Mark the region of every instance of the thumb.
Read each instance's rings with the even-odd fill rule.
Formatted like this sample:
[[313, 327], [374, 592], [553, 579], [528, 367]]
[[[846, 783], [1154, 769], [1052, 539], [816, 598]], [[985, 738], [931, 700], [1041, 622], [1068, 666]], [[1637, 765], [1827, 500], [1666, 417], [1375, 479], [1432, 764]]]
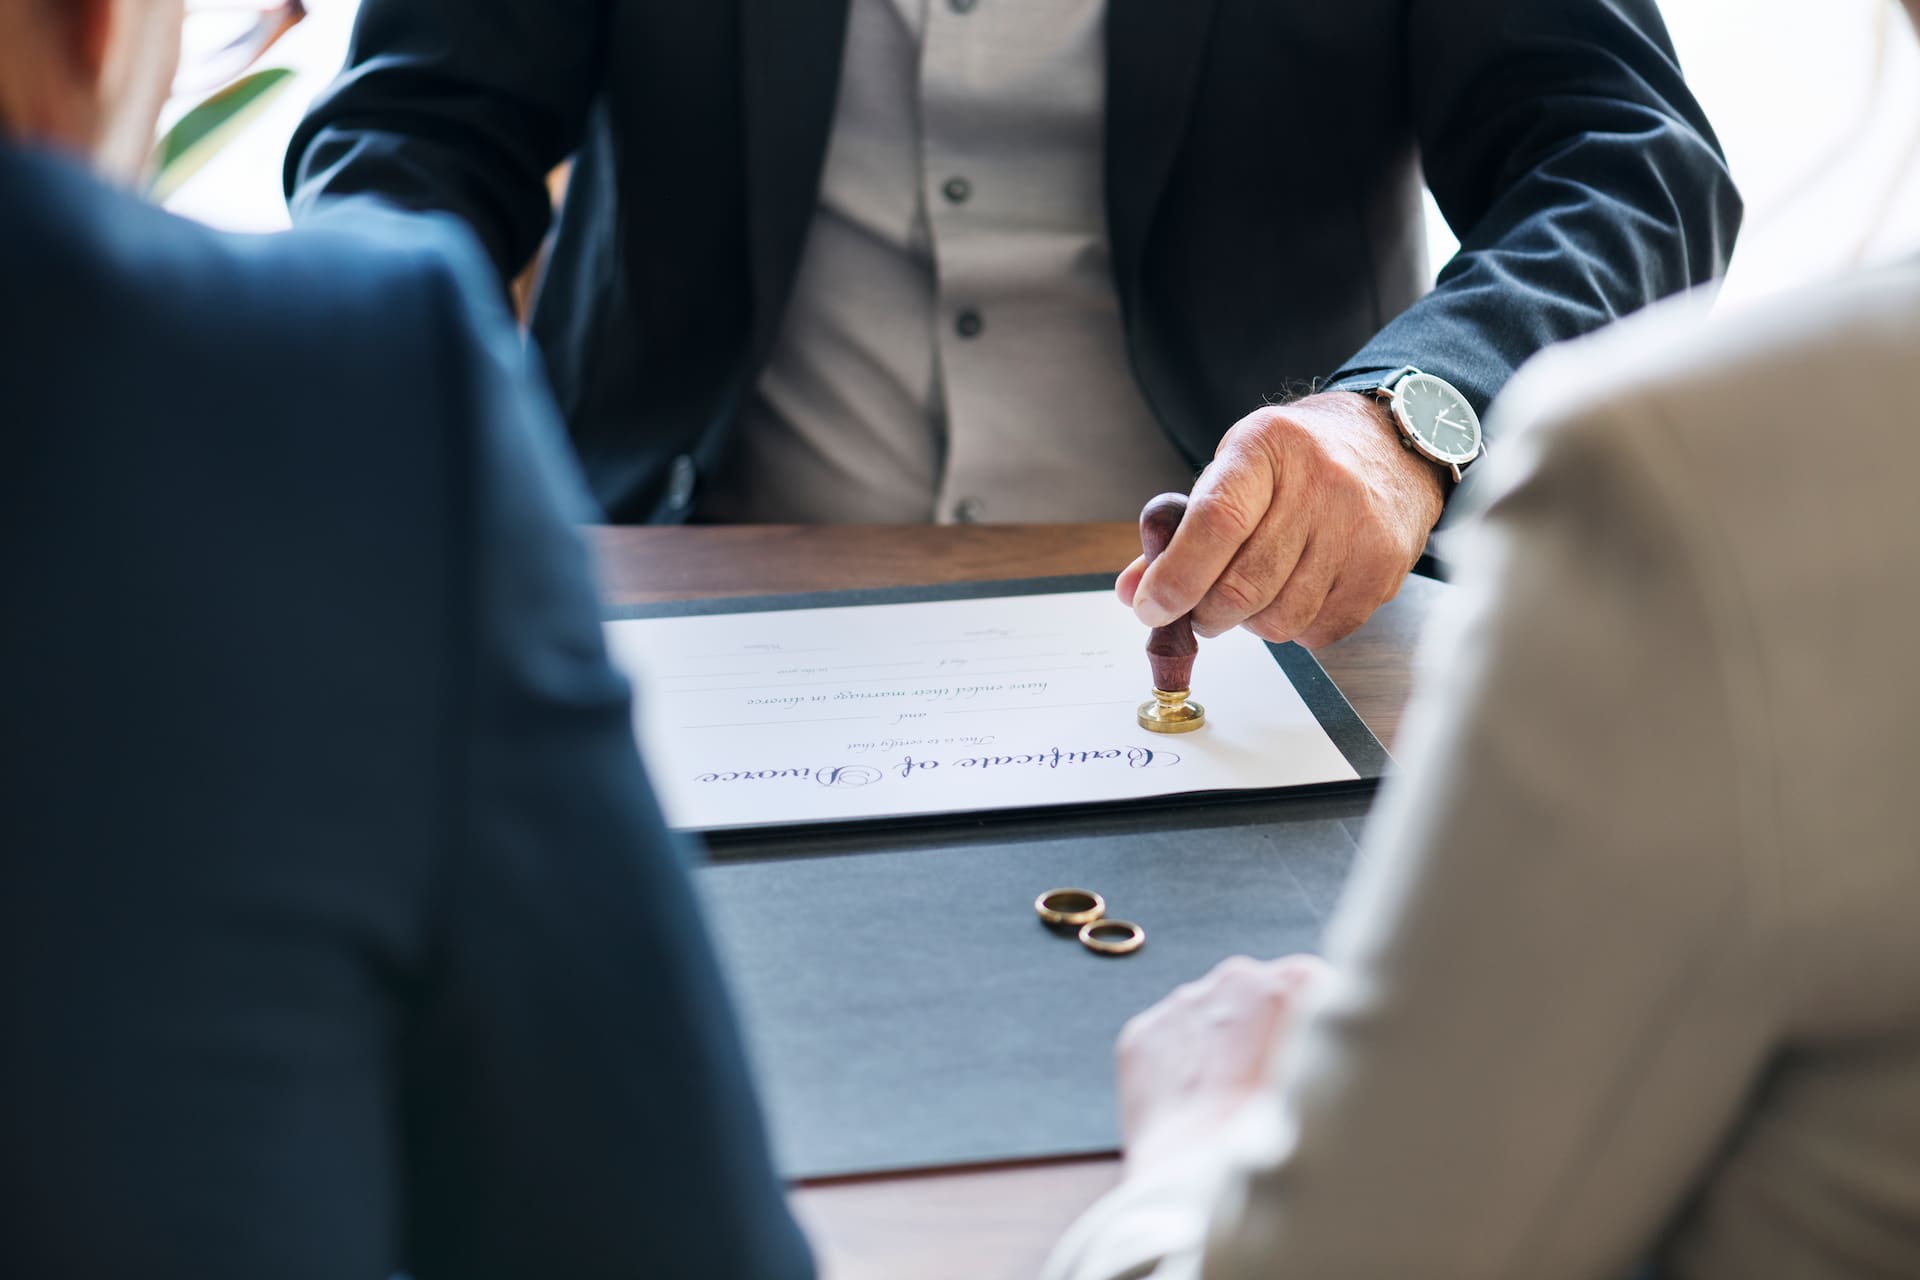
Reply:
[[1130, 608], [1133, 606], [1139, 584], [1146, 571], [1146, 559], [1143, 555], [1135, 558], [1120, 574], [1115, 583], [1115, 589], [1120, 602]]

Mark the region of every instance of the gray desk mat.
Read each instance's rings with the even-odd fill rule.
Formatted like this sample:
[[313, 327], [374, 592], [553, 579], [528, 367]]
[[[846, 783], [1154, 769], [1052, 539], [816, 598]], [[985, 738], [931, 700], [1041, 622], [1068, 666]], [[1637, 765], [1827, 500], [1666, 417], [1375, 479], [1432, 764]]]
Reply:
[[[700, 882], [741, 1009], [780, 1165], [788, 1178], [807, 1179], [1113, 1151], [1119, 1139], [1112, 1070], [1113, 1040], [1128, 1017], [1235, 952], [1267, 956], [1315, 948], [1351, 861], [1366, 796], [1339, 796], [1128, 815], [1079, 815], [1043, 822], [778, 842], [725, 855], [700, 871]], [[1129, 957], [1103, 957], [1039, 923], [1030, 904], [1038, 893], [1065, 885], [1105, 894], [1111, 915], [1141, 923], [1148, 943]]]

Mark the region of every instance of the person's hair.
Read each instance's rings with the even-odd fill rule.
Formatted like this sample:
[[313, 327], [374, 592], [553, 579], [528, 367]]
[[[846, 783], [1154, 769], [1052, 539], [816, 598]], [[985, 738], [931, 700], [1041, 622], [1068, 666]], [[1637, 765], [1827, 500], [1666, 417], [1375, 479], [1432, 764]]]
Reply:
[[49, 55], [46, 41], [69, 17], [66, 0], [0, 0], [0, 139], [18, 131], [33, 106], [49, 92], [48, 78], [54, 74], [59, 61]]
[[0, 0], [0, 136], [13, 132], [13, 118], [23, 105], [21, 101], [27, 90], [27, 77], [34, 75], [34, 65], [40, 58], [37, 39], [30, 39], [43, 28], [53, 6], [52, 0]]

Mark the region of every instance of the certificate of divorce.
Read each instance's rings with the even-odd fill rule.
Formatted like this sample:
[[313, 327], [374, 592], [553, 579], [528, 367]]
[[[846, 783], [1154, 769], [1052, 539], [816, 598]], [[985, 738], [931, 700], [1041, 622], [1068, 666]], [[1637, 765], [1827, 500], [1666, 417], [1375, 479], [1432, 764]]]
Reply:
[[1143, 627], [1107, 590], [1053, 594], [622, 620], [605, 624], [612, 656], [636, 684], [636, 731], [659, 799], [673, 827], [702, 830], [1097, 803], [1212, 791], [1270, 789], [1350, 781], [1358, 776], [1262, 641], [1240, 630], [1201, 644], [1192, 696], [1207, 708], [1207, 724], [1190, 734], [1160, 735], [1137, 726], [1135, 709], [1152, 694]]

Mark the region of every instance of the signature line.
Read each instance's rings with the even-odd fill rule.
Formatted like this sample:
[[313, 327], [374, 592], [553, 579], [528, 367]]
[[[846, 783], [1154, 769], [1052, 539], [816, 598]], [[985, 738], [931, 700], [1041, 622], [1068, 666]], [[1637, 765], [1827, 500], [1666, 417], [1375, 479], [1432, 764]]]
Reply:
[[933, 715], [1020, 712], [1030, 712], [1063, 709], [1074, 709], [1101, 706], [1111, 707], [1118, 704], [1110, 701], [1072, 704], [1043, 704], [1028, 706], [1015, 706], [945, 710], [929, 713]]
[[824, 723], [879, 719], [884, 717], [877, 715], [866, 716], [819, 718], [803, 718], [719, 724], [704, 724], [673, 726], [677, 730], [715, 729], [801, 723]]
[[807, 681], [775, 681], [756, 684], [712, 687], [697, 691], [682, 691], [682, 697], [693, 693], [708, 694], [715, 692], [742, 691], [769, 688], [787, 688], [833, 686], [864, 683], [903, 683], [939, 679], [964, 679], [1020, 676], [1052, 672], [1087, 669], [1079, 664], [1055, 667], [1002, 671], [931, 673], [911, 676], [856, 678], [845, 680]]

